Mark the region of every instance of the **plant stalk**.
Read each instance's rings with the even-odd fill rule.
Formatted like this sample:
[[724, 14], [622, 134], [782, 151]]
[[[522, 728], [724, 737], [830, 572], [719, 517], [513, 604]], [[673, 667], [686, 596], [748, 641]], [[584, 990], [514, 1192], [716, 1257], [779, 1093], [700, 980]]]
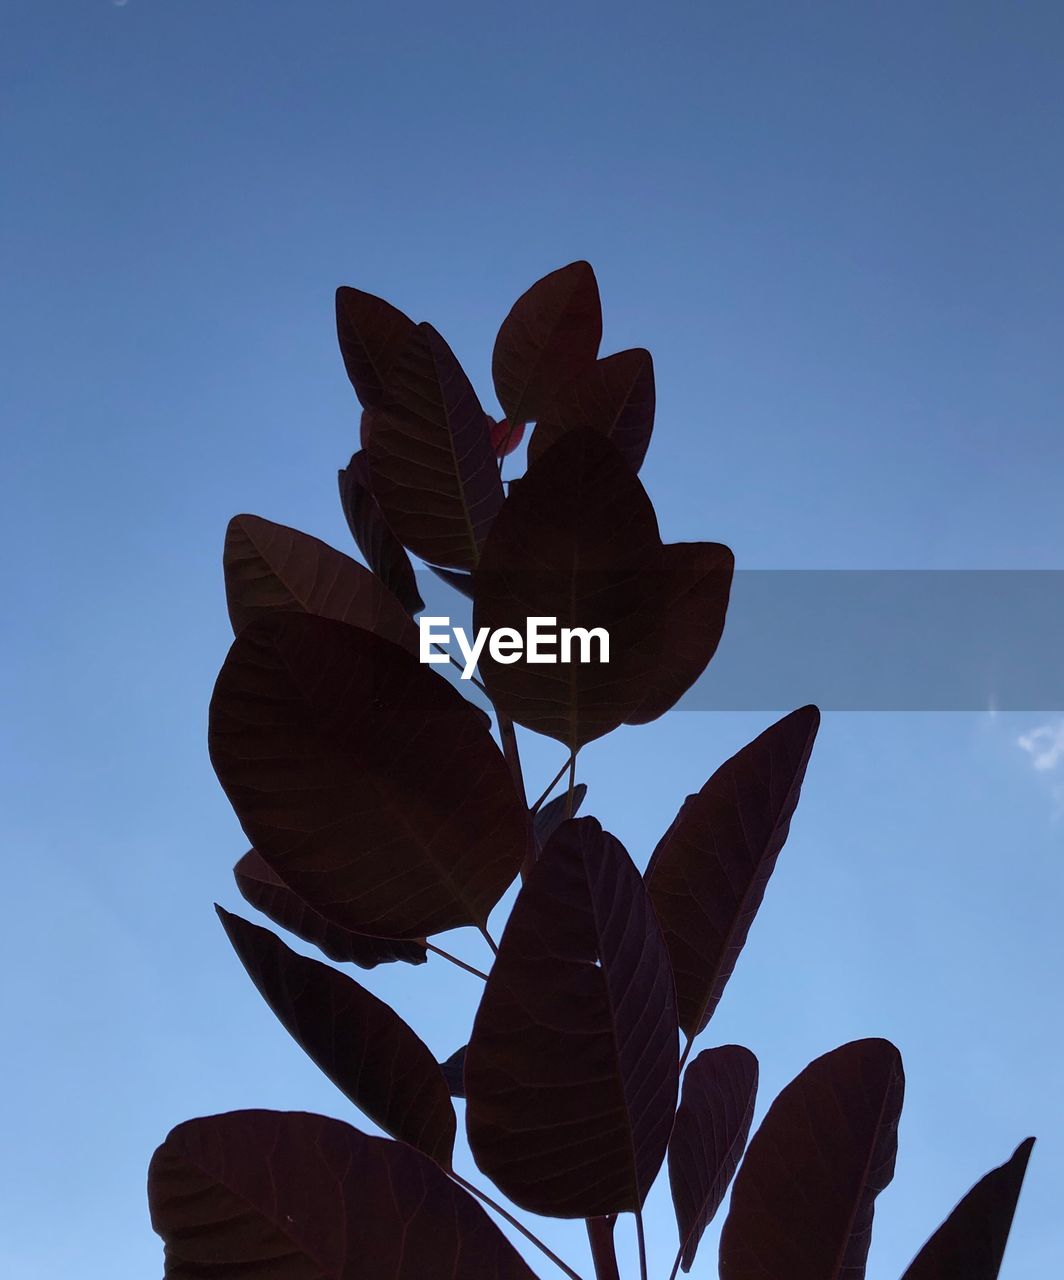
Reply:
[[614, 1245], [614, 1221], [605, 1217], [594, 1217], [585, 1220], [595, 1272], [596, 1280], [621, 1280]]

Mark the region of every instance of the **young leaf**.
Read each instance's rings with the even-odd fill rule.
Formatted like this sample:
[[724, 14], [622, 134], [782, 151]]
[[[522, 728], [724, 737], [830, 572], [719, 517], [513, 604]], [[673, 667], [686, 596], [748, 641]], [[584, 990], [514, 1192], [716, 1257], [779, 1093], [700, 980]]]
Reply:
[[510, 916], [478, 1010], [465, 1060], [467, 1134], [476, 1163], [512, 1201], [531, 1211], [562, 1217], [587, 1217], [640, 1209], [664, 1156], [675, 1109], [677, 1086], [677, 1023], [667, 954], [640, 877], [622, 845], [588, 817], [561, 826], [530, 871]]
[[463, 925], [482, 925], [527, 856], [531, 826], [503, 757], [476, 711], [449, 683], [405, 651], [367, 631], [309, 614], [277, 613], [254, 621], [236, 638], [217, 681], [210, 709], [209, 746], [214, 768], [251, 843], [294, 893], [332, 924], [375, 936], [416, 939]]
[[390, 373], [397, 357], [415, 329], [414, 322], [385, 300], [351, 287], [339, 287], [336, 292], [336, 316], [338, 341], [348, 376], [362, 405], [369, 409], [382, 403]]
[[409, 614], [375, 575], [354, 560], [308, 534], [255, 516], [241, 514], [230, 521], [226, 535], [223, 559], [228, 610], [235, 634], [255, 618], [276, 611], [304, 611], [367, 629], [417, 654], [419, 643], [418, 631]]
[[997, 1280], [1028, 1162], [1035, 1140], [1029, 1137], [1018, 1147], [1009, 1161], [991, 1171], [967, 1193], [942, 1225], [931, 1237], [906, 1271], [902, 1280]]
[[560, 825], [571, 816], [575, 818], [587, 793], [587, 784], [580, 783], [573, 788], [572, 813], [569, 815], [569, 798], [567, 794], [562, 794], [542, 806], [534, 816], [533, 823], [537, 846], [542, 849]]
[[366, 1135], [340, 1121], [300, 1112], [241, 1111], [187, 1121], [173, 1129], [150, 1161], [148, 1189], [152, 1226], [166, 1244], [166, 1280], [242, 1276], [276, 1280], [481, 1280], [486, 1274], [498, 1280], [535, 1280], [533, 1273], [476, 1202], [427, 1157], [405, 1144]]
[[476, 565], [482, 544], [503, 501], [503, 491], [482, 408], [460, 364], [442, 337], [428, 324], [420, 324], [393, 367], [384, 404], [374, 422], [368, 448], [372, 490], [391, 529], [405, 546], [429, 562], [450, 568], [469, 569]]
[[696, 795], [689, 796], [653, 854], [646, 870], [647, 887], [669, 948], [676, 984], [680, 1026], [691, 1040], [704, 1028], [716, 1007], [737, 960], [779, 854], [785, 842], [819, 724], [819, 711], [813, 706], [798, 709], [768, 729], [719, 768]]
[[758, 1063], [753, 1054], [741, 1046], [729, 1045], [700, 1052], [684, 1074], [681, 1098], [668, 1150], [669, 1177], [679, 1232], [682, 1270], [690, 1271], [702, 1235], [720, 1206], [744, 1150], [754, 1111], [758, 1079]]
[[762, 1280], [768, 1276], [799, 1280], [863, 1280], [876, 1198], [893, 1178], [905, 1078], [897, 1049], [884, 1039], [854, 1041], [815, 1060], [775, 1099], [747, 1151], [736, 1178], [720, 1242], [720, 1280]]
[[529, 445], [529, 461], [537, 460], [568, 430], [581, 427], [594, 429], [611, 438], [632, 470], [638, 472], [646, 455], [653, 429], [655, 409], [655, 388], [652, 356], [644, 348], [623, 351], [597, 361], [562, 389], [551, 406], [539, 419]]
[[585, 261], [576, 261], [549, 274], [531, 286], [514, 304], [499, 330], [492, 357], [492, 374], [498, 399], [510, 421], [524, 423], [538, 419], [547, 410], [564, 387], [595, 361], [602, 335], [602, 316], [598, 287], [592, 267]]
[[447, 1168], [453, 1156], [456, 1119], [444, 1077], [433, 1055], [411, 1028], [391, 1008], [337, 969], [293, 952], [273, 934], [215, 906], [224, 930], [256, 988], [292, 1037], [341, 1092], [384, 1131], [414, 1147]]
[[249, 850], [234, 867], [235, 883], [244, 899], [275, 923], [316, 946], [330, 959], [343, 963], [351, 963], [368, 970], [380, 964], [399, 961], [415, 965], [426, 963], [427, 951], [422, 943], [361, 935], [330, 923], [299, 898], [280, 878], [255, 850]]
[[591, 661], [579, 661], [579, 650], [570, 662], [534, 663], [524, 657], [509, 666], [485, 654], [480, 663], [482, 677], [494, 704], [514, 721], [564, 742], [572, 751], [617, 727], [640, 706], [661, 645], [662, 550], [653, 509], [640, 482], [608, 439], [587, 429], [569, 432], [513, 487], [488, 539], [474, 579], [474, 628], [512, 628], [524, 635], [529, 617], [555, 619], [557, 628], [605, 629], [609, 638], [609, 663], [600, 663], [595, 640], [589, 644]]
[[734, 557], [727, 547], [714, 543], [681, 543], [663, 545], [662, 562], [665, 585], [664, 621], [661, 651], [648, 679], [645, 697], [637, 709], [626, 721], [630, 724], [644, 724], [658, 718], [671, 708], [703, 672], [716, 651], [723, 631], [734, 567]]
[[338, 472], [340, 499], [349, 528], [369, 567], [410, 614], [415, 614], [425, 607], [417, 589], [414, 571], [406, 551], [390, 529], [370, 488], [368, 464], [364, 451], [359, 451], [353, 455], [347, 468]]

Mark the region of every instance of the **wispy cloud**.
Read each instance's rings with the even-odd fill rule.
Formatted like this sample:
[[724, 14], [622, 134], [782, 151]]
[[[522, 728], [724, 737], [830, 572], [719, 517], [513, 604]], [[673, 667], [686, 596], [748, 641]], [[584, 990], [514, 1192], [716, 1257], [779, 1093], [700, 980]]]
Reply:
[[1017, 737], [1017, 745], [1029, 756], [1034, 770], [1050, 777], [1050, 789], [1054, 803], [1054, 817], [1058, 819], [1064, 817], [1064, 717], [1058, 721], [1045, 723]]

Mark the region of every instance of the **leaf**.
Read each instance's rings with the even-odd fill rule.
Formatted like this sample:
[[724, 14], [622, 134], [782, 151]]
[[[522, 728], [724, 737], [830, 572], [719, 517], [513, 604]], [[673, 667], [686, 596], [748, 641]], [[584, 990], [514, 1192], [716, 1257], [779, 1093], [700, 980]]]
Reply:
[[481, 925], [516, 874], [528, 849], [531, 826], [504, 759], [477, 712], [448, 682], [400, 648], [366, 631], [312, 615], [278, 613], [254, 621], [236, 638], [216, 683], [210, 711], [209, 744], [213, 766], [251, 843], [287, 886], [330, 923], [373, 936], [416, 939], [463, 925]]
[[473, 579], [472, 574], [429, 565], [428, 567], [434, 575], [468, 599], [473, 599]]
[[477, 1164], [513, 1202], [533, 1212], [562, 1217], [587, 1217], [640, 1209], [664, 1156], [675, 1109], [677, 1086], [677, 1033], [671, 975], [662, 938], [640, 878], [624, 847], [591, 817], [564, 823], [530, 870], [509, 919], [477, 1013], [465, 1061], [467, 1135]]
[[639, 707], [626, 721], [630, 724], [644, 724], [658, 718], [670, 709], [701, 675], [716, 651], [723, 632], [734, 567], [734, 557], [727, 547], [714, 543], [665, 544], [662, 549], [665, 598], [662, 648], [648, 681], [647, 693]]
[[647, 886], [669, 949], [676, 984], [680, 1027], [692, 1039], [705, 1027], [723, 994], [789, 830], [820, 719], [818, 709], [809, 705], [784, 717], [722, 765], [696, 795], [689, 796], [655, 850], [646, 871]]
[[208, 1275], [263, 1280], [481, 1280], [486, 1274], [501, 1280], [536, 1280], [532, 1272], [471, 1196], [454, 1184], [434, 1162], [405, 1144], [369, 1136], [337, 1120], [300, 1112], [240, 1111], [188, 1121], [172, 1130], [151, 1161], [147, 1183], [153, 1229], [166, 1241], [166, 1280], [197, 1280]]
[[449, 1090], [450, 1096], [464, 1099], [466, 1095], [464, 1083], [464, 1067], [467, 1045], [463, 1045], [445, 1061], [439, 1064]]
[[568, 814], [568, 794], [562, 794], [549, 801], [536, 812], [533, 819], [534, 833], [538, 847], [542, 849], [560, 825], [570, 816], [576, 817], [588, 790], [586, 784], [580, 783], [573, 788], [573, 797], [572, 814]]
[[570, 431], [513, 487], [489, 537], [475, 575], [474, 628], [512, 628], [524, 635], [529, 617], [554, 619], [558, 628], [603, 628], [609, 636], [609, 662], [532, 663], [525, 658], [506, 666], [485, 654], [480, 663], [481, 675], [494, 704], [514, 721], [559, 740], [573, 750], [617, 727], [641, 705], [661, 642], [662, 551], [653, 509], [643, 487], [614, 446], [597, 432]]
[[1010, 1160], [990, 1172], [967, 1193], [942, 1225], [931, 1237], [906, 1271], [903, 1280], [997, 1280], [1030, 1155], [1036, 1139], [1028, 1137], [1016, 1150]]
[[655, 390], [653, 362], [649, 351], [640, 348], [623, 351], [596, 361], [560, 390], [553, 403], [538, 420], [529, 447], [529, 461], [537, 460], [568, 430], [581, 427], [593, 429], [611, 438], [632, 470], [638, 472], [646, 455], [653, 429], [655, 410]]
[[416, 965], [426, 963], [427, 951], [422, 942], [387, 939], [358, 934], [330, 923], [299, 898], [275, 873], [256, 850], [252, 849], [239, 860], [233, 871], [241, 896], [275, 923], [302, 939], [315, 945], [329, 958], [338, 962], [352, 963], [363, 969], [373, 969], [379, 964], [400, 961]]
[[417, 589], [414, 571], [406, 551], [390, 529], [370, 488], [368, 465], [364, 451], [359, 451], [353, 455], [347, 468], [339, 471], [338, 476], [341, 502], [349, 528], [369, 567], [412, 616], [425, 606]]
[[338, 970], [292, 951], [276, 935], [216, 906], [224, 930], [258, 991], [292, 1037], [341, 1092], [383, 1130], [449, 1168], [453, 1154], [456, 1120], [445, 1079], [433, 1055], [412, 1029], [390, 1007]]
[[416, 328], [413, 321], [387, 301], [357, 289], [343, 286], [336, 290], [336, 314], [338, 341], [348, 376], [362, 405], [371, 408], [383, 402], [386, 386], [395, 361]]
[[522, 424], [537, 419], [546, 412], [562, 389], [595, 361], [602, 335], [602, 319], [598, 285], [591, 265], [579, 260], [552, 272], [535, 283], [517, 300], [499, 329], [492, 357], [492, 372], [496, 393], [509, 421]]
[[683, 1271], [690, 1271], [700, 1239], [720, 1206], [743, 1153], [754, 1112], [758, 1079], [758, 1063], [752, 1052], [737, 1045], [728, 1045], [702, 1051], [689, 1066], [683, 1078], [682, 1094], [668, 1150], [669, 1177], [678, 1226]]
[[496, 458], [502, 458], [514, 452], [523, 439], [525, 431], [525, 424], [519, 422], [511, 426], [507, 419], [495, 420], [489, 416], [487, 420], [491, 445]]
[[736, 1178], [720, 1242], [720, 1280], [763, 1280], [767, 1276], [801, 1280], [863, 1280], [876, 1198], [893, 1177], [905, 1077], [896, 1047], [879, 1038], [852, 1042], [815, 1060], [775, 1099], [747, 1151]]
[[255, 618], [275, 611], [303, 611], [363, 628], [418, 654], [419, 633], [409, 614], [374, 574], [354, 560], [312, 536], [256, 516], [242, 514], [231, 519], [227, 531], [223, 559], [228, 609], [234, 632], [238, 632]]
[[375, 421], [368, 448], [372, 490], [390, 527], [404, 545], [427, 561], [449, 568], [470, 569], [477, 563], [481, 546], [502, 503], [504, 495], [482, 408], [461, 366], [442, 337], [429, 324], [420, 324], [391, 371], [387, 396]]

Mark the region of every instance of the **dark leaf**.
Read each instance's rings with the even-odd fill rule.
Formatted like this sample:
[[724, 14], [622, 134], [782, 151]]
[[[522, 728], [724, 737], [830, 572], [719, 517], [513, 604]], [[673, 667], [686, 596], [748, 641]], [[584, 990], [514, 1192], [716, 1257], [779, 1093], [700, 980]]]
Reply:
[[562, 389], [551, 406], [538, 420], [529, 447], [529, 460], [535, 461], [568, 430], [581, 427], [594, 429], [609, 437], [635, 472], [639, 470], [647, 452], [654, 424], [655, 392], [653, 364], [650, 352], [643, 348], [623, 351], [597, 361]]
[[188, 1121], [174, 1128], [154, 1154], [147, 1179], [152, 1226], [166, 1243], [165, 1280], [201, 1280], [208, 1276], [254, 1280], [483, 1280], [536, 1280], [532, 1272], [475, 1201], [426, 1156], [404, 1144], [364, 1134], [339, 1121], [299, 1112], [241, 1111]]
[[253, 619], [276, 611], [303, 611], [364, 628], [417, 654], [419, 642], [418, 630], [407, 611], [374, 574], [354, 560], [308, 534], [252, 515], [240, 515], [229, 521], [223, 558], [228, 609], [234, 632], [238, 632]]
[[690, 1271], [702, 1235], [719, 1208], [744, 1150], [753, 1116], [758, 1082], [758, 1063], [753, 1054], [741, 1046], [729, 1045], [700, 1052], [686, 1071], [668, 1153], [669, 1177], [678, 1226], [683, 1271]]
[[734, 557], [727, 547], [714, 543], [681, 543], [663, 545], [662, 560], [665, 589], [665, 618], [661, 652], [648, 680], [647, 693], [636, 712], [627, 719], [628, 724], [644, 724], [656, 719], [669, 710], [700, 676], [715, 653], [723, 631], [734, 567]]
[[465, 1056], [468, 1046], [462, 1046], [445, 1061], [439, 1065], [446, 1081], [451, 1097], [465, 1098], [464, 1073]]
[[820, 719], [818, 709], [809, 705], [781, 719], [721, 766], [696, 795], [689, 796], [654, 852], [646, 872], [647, 885], [668, 946], [676, 983], [680, 1026], [690, 1039], [702, 1030], [714, 1012], [744, 944], [779, 853], [786, 840]]
[[433, 1055], [411, 1028], [390, 1007], [338, 970], [292, 951], [273, 934], [215, 906], [228, 938], [259, 992], [295, 1041], [346, 1097], [384, 1131], [412, 1145], [447, 1168], [451, 1164], [457, 1122], [444, 1077]]
[[553, 272], [536, 282], [517, 300], [500, 327], [492, 356], [492, 372], [496, 393], [508, 419], [524, 423], [537, 419], [548, 410], [562, 389], [596, 360], [602, 333], [602, 317], [598, 286], [591, 265], [579, 260]]
[[387, 397], [374, 424], [368, 448], [372, 490], [391, 529], [405, 546], [432, 564], [468, 570], [478, 562], [480, 548], [504, 499], [498, 467], [485, 426], [486, 416], [464, 371], [443, 338], [428, 324], [420, 324], [391, 371]]
[[439, 567], [429, 564], [430, 571], [441, 580], [449, 585], [469, 600], [473, 598], [473, 579], [472, 574]]
[[235, 640], [217, 681], [211, 703], [209, 739], [212, 763], [251, 843], [294, 893], [331, 923], [374, 936], [416, 939], [463, 925], [482, 925], [525, 859], [531, 835], [527, 812], [516, 794], [505, 761], [478, 714], [449, 683], [403, 650], [371, 633], [313, 615], [278, 613], [252, 622]]
[[587, 784], [579, 783], [574, 787], [573, 794], [572, 814], [568, 813], [568, 794], [564, 793], [549, 801], [536, 812], [533, 820], [534, 832], [538, 847], [542, 849], [560, 825], [570, 816], [575, 817], [579, 810], [587, 792]]
[[397, 357], [415, 329], [414, 322], [385, 300], [351, 287], [339, 287], [336, 293], [336, 314], [338, 339], [347, 374], [362, 405], [368, 408], [379, 405], [383, 401], [388, 378]]
[[991, 1171], [967, 1193], [943, 1224], [931, 1237], [906, 1271], [903, 1280], [997, 1280], [1028, 1162], [1035, 1140], [1029, 1137], [1018, 1147], [1009, 1161]]
[[347, 468], [339, 471], [338, 476], [341, 502], [347, 522], [355, 541], [371, 569], [412, 616], [425, 607], [417, 589], [414, 571], [406, 551], [390, 529], [370, 488], [368, 465], [364, 452], [360, 451], [353, 455]]
[[382, 963], [400, 961], [412, 964], [424, 964], [428, 953], [422, 943], [361, 935], [330, 923], [305, 903], [284, 883], [255, 850], [251, 850], [235, 865], [234, 874], [238, 889], [245, 899], [275, 923], [316, 946], [333, 961], [354, 964], [363, 969], [371, 969]]
[[871, 1236], [875, 1198], [893, 1178], [905, 1078], [897, 1049], [884, 1039], [854, 1041], [815, 1060], [777, 1097], [751, 1142], [736, 1178], [720, 1242], [720, 1280], [763, 1280], [767, 1276], [799, 1280], [862, 1280]]
[[640, 1209], [664, 1156], [675, 1109], [677, 1086], [677, 1025], [667, 954], [642, 881], [622, 845], [589, 817], [563, 824], [532, 867], [510, 916], [478, 1010], [466, 1057], [467, 1128], [476, 1163], [512, 1201], [534, 1212], [562, 1217], [586, 1217]]
[[[554, 618], [558, 628], [605, 629], [609, 638], [609, 661], [529, 662], [526, 657], [508, 666], [484, 655], [479, 668], [494, 704], [516, 722], [560, 740], [573, 750], [617, 727], [640, 706], [661, 645], [662, 550], [652, 505], [637, 478], [607, 438], [587, 430], [568, 432], [514, 487], [490, 534], [475, 576], [474, 628], [512, 628], [524, 635], [529, 617]], [[593, 659], [599, 655], [596, 642], [589, 645]]]

